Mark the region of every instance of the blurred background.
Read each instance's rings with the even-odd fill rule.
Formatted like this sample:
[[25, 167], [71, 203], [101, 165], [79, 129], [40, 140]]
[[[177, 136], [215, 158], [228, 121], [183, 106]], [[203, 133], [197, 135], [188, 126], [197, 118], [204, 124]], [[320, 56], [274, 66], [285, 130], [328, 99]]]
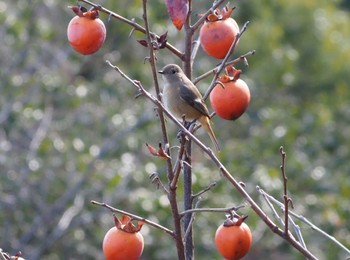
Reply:
[[[144, 143], [156, 146], [162, 139], [153, 105], [144, 98], [134, 99], [136, 92], [133, 86], [105, 63], [107, 59], [154, 93], [149, 65], [143, 62], [149, 51], [136, 42], [145, 36], [136, 32], [129, 39], [130, 27], [103, 14], [100, 17], [107, 27], [107, 40], [98, 53], [88, 56], [78, 54], [69, 46], [66, 35], [66, 28], [74, 13], [66, 7], [77, 2], [46, 0], [0, 1], [0, 248], [13, 255], [20, 250], [25, 259], [103, 259], [101, 247], [104, 234], [114, 223], [109, 210], [90, 204], [91, 200], [100, 201], [150, 219], [171, 228], [172, 220], [166, 195], [149, 181], [149, 175], [156, 171], [165, 182], [165, 162], [149, 155]], [[222, 148], [220, 158], [237, 180], [245, 182], [248, 192], [272, 218], [271, 212], [256, 190], [256, 185], [282, 201], [283, 186], [279, 167], [281, 163], [279, 147], [283, 146], [287, 154], [286, 171], [288, 178], [288, 189], [297, 212], [350, 248], [349, 200], [350, 194], [350, 2], [346, 0], [292, 1], [266, 0], [262, 1], [236, 1], [230, 4], [237, 6], [233, 16], [241, 27], [249, 19], [250, 24], [232, 58], [256, 49], [256, 54], [248, 58], [249, 67], [239, 65], [252, 93], [251, 103], [246, 113], [236, 121], [226, 121], [217, 117], [213, 118], [213, 126]], [[193, 167], [194, 193], [214, 182], [218, 185], [202, 196], [201, 207], [225, 207], [245, 203], [240, 195], [221, 177], [217, 168], [202, 152], [194, 148]], [[250, 208], [246, 207], [239, 212], [249, 215], [247, 222], [253, 233], [253, 246], [245, 259], [305, 259], [302, 255], [269, 230]], [[195, 235], [195, 258], [200, 259], [221, 259], [214, 246], [213, 237], [216, 229], [225, 218], [221, 213], [202, 213], [197, 215], [194, 223]], [[145, 249], [141, 259], [176, 259], [175, 246], [170, 238], [159, 230], [144, 225]], [[183, 32], [176, 30], [169, 20], [162, 0], [149, 0], [150, 29], [159, 35], [168, 30], [169, 42], [182, 50]], [[320, 259], [344, 259], [348, 256], [333, 243], [301, 222], [297, 220], [309, 250]], [[126, 17], [142, 24], [142, 1], [101, 1], [97, 3]], [[200, 48], [194, 67], [193, 75], [197, 76], [218, 64], [218, 60], [211, 59]], [[166, 49], [158, 53], [159, 68], [168, 63], [181, 63]], [[211, 5], [211, 1], [194, 1], [193, 21]], [[177, 145], [177, 127], [169, 121], [168, 128], [172, 145]], [[199, 129], [197, 136], [210, 146], [210, 139]], [[198, 87], [203, 94], [211, 79], [198, 83]], [[179, 185], [179, 202], [182, 197], [182, 185]]]

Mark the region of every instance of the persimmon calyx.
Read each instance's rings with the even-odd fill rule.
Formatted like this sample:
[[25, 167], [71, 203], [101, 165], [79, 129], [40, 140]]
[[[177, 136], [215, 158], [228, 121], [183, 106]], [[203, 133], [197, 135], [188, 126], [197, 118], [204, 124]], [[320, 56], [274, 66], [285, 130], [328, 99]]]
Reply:
[[235, 81], [239, 79], [242, 71], [233, 67], [234, 66], [227, 66], [225, 69], [225, 74], [221, 76], [218, 77], [218, 81], [222, 83], [226, 83], [231, 81]]
[[132, 223], [133, 219], [130, 216], [126, 215], [122, 215], [122, 216], [119, 220], [115, 214], [113, 214], [115, 224], [116, 228], [125, 232], [130, 233], [135, 233], [140, 231], [144, 223], [143, 221], [137, 221], [137, 225], [136, 226]]
[[246, 220], [248, 216], [242, 216], [240, 217], [233, 217], [229, 217], [224, 221], [223, 226], [227, 227], [234, 226], [241, 226], [242, 223]]
[[97, 9], [94, 7], [93, 7], [89, 10], [82, 6], [68, 6], [77, 16], [81, 17], [85, 17], [92, 20], [97, 19], [99, 17], [99, 13]]
[[[229, 8], [229, 3], [227, 3], [227, 5], [221, 10], [218, 8], [217, 8], [210, 13], [206, 18], [206, 21], [209, 22], [215, 22], [221, 20], [225, 20], [229, 18], [233, 12], [233, 11], [236, 7]], [[198, 14], [199, 17], [201, 17], [205, 14]]]

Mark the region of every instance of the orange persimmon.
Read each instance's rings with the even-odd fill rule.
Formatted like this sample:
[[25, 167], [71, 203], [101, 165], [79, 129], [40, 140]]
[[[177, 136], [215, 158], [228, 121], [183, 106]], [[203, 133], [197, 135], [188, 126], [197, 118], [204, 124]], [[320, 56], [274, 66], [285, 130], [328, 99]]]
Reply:
[[230, 220], [226, 220], [223, 224], [219, 226], [215, 234], [215, 244], [219, 252], [225, 259], [232, 260], [236, 260], [240, 259], [247, 254], [250, 248], [252, 241], [252, 237], [251, 232], [247, 224], [243, 222], [246, 217], [241, 217], [241, 218]]
[[237, 23], [233, 18], [229, 17], [232, 13], [233, 9], [226, 8], [221, 11], [217, 9], [214, 13], [210, 14], [200, 29], [199, 36], [200, 42], [203, 49], [207, 54], [218, 59], [222, 59], [225, 57], [239, 32], [239, 27]]
[[105, 235], [102, 246], [104, 254], [107, 260], [138, 260], [143, 252], [144, 244], [144, 240], [142, 234], [139, 232], [141, 228], [143, 223], [140, 221], [136, 227], [131, 223], [131, 218], [125, 215], [119, 220], [114, 216], [115, 223], [116, 225], [110, 229]]
[[246, 82], [239, 78], [240, 71], [233, 68], [226, 69], [229, 71], [223, 76], [218, 78], [218, 82], [210, 94], [210, 102], [213, 109], [218, 116], [224, 119], [229, 120], [234, 120], [240, 117], [245, 111], [249, 105], [251, 96], [250, 91]]
[[104, 42], [106, 37], [106, 29], [104, 24], [98, 17], [98, 10], [92, 10], [83, 12], [80, 7], [74, 6], [70, 7], [77, 15], [71, 19], [68, 25], [67, 30], [67, 34], [68, 40], [71, 46], [78, 52], [85, 55], [92, 54], [98, 51]]

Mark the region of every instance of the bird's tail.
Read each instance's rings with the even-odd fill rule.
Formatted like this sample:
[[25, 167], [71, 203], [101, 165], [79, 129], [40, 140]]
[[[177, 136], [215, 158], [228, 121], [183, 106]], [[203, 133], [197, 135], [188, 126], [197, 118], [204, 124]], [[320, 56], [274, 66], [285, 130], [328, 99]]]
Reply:
[[220, 151], [220, 147], [217, 140], [212, 128], [210, 122], [209, 118], [206, 116], [203, 116], [197, 120], [201, 123], [201, 124], [204, 129], [205, 129], [209, 136], [213, 144], [218, 152]]

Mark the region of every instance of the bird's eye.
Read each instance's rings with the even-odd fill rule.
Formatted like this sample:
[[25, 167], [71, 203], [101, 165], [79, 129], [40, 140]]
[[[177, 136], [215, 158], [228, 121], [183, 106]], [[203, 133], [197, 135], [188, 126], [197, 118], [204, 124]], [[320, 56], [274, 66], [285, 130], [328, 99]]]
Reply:
[[177, 71], [174, 69], [171, 70], [172, 74], [176, 74]]

